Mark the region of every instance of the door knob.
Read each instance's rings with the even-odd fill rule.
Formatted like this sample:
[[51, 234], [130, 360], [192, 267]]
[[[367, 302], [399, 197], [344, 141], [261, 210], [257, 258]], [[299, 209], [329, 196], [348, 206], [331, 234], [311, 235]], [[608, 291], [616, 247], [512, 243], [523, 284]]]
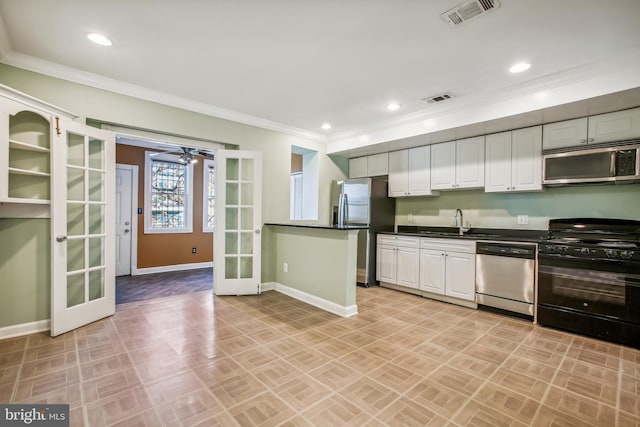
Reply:
[[125, 229], [124, 232], [124, 233], [128, 233], [130, 230], [129, 229]]
[[129, 221], [127, 221], [123, 224], [126, 226], [130, 225]]
[[258, 229], [256, 229], [255, 232], [255, 234], [260, 234], [260, 230]]
[[66, 240], [67, 240], [67, 236], [57, 236], [56, 239], [57, 242], [62, 242]]

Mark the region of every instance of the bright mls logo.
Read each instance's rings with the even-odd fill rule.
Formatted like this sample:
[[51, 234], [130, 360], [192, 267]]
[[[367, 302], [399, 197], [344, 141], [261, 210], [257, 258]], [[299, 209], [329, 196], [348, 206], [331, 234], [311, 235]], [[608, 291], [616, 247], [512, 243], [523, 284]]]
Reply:
[[57, 427], [69, 427], [69, 405], [65, 404], [58, 404], [54, 405], [0, 405], [0, 427], [20, 426]]

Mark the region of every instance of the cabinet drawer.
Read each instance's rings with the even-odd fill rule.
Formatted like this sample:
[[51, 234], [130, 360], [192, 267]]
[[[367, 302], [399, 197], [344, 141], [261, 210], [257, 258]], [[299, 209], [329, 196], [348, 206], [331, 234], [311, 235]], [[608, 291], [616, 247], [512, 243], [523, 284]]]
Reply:
[[390, 245], [395, 246], [396, 244], [396, 236], [394, 235], [382, 234], [378, 234], [377, 237], [377, 244], [380, 245]]
[[475, 253], [476, 247], [476, 240], [451, 239], [429, 238], [421, 238], [420, 247], [421, 249], [425, 249], [449, 251], [468, 253]]
[[415, 248], [419, 248], [420, 246], [420, 238], [416, 237], [396, 236], [396, 245], [400, 247]]

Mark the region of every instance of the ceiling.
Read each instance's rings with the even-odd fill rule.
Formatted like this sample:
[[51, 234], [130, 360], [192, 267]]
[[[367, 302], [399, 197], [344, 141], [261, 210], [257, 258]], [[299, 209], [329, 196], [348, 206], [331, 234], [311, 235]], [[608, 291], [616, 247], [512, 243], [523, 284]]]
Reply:
[[[640, 63], [640, 0], [499, 0], [500, 7], [453, 28], [439, 16], [464, 0], [209, 0], [0, 0], [0, 62], [184, 108], [334, 144], [328, 152], [357, 152], [379, 143], [463, 126], [577, 101], [585, 98], [638, 87]], [[96, 46], [86, 39], [87, 32], [101, 32], [114, 40], [111, 47]], [[522, 102], [524, 94], [540, 93], [548, 87], [558, 91], [538, 104]], [[455, 99], [436, 105], [427, 104], [423, 98], [449, 91]], [[520, 61], [530, 62], [532, 68], [520, 74], [509, 73], [509, 66]], [[410, 127], [415, 123], [432, 123], [439, 118], [445, 119], [434, 129]], [[399, 111], [389, 112], [384, 106], [393, 100], [403, 106]], [[333, 124], [331, 131], [319, 128], [325, 121]]]

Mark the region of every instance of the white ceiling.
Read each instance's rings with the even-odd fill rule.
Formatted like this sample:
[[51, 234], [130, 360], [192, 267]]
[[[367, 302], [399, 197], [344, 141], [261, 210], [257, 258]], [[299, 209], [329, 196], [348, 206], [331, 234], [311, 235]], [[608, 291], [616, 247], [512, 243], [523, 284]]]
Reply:
[[[353, 152], [376, 143], [476, 123], [640, 86], [640, 10], [639, 0], [500, 0], [500, 8], [453, 28], [439, 16], [463, 0], [109, 0], [0, 0], [0, 62], [206, 113], [328, 142], [331, 152]], [[112, 47], [100, 47], [89, 42], [84, 35], [95, 30], [113, 39]], [[424, 102], [423, 98], [447, 91], [457, 98], [435, 107]], [[507, 72], [512, 64], [522, 60], [532, 63], [531, 69], [518, 75]], [[392, 113], [383, 108], [390, 100], [402, 104], [402, 109]], [[540, 94], [539, 104], [523, 103], [523, 95]], [[440, 118], [444, 119], [434, 129], [416, 128], [415, 123], [433, 123]], [[319, 129], [323, 121], [334, 124], [331, 131]], [[547, 89], [557, 90], [548, 97]]]

